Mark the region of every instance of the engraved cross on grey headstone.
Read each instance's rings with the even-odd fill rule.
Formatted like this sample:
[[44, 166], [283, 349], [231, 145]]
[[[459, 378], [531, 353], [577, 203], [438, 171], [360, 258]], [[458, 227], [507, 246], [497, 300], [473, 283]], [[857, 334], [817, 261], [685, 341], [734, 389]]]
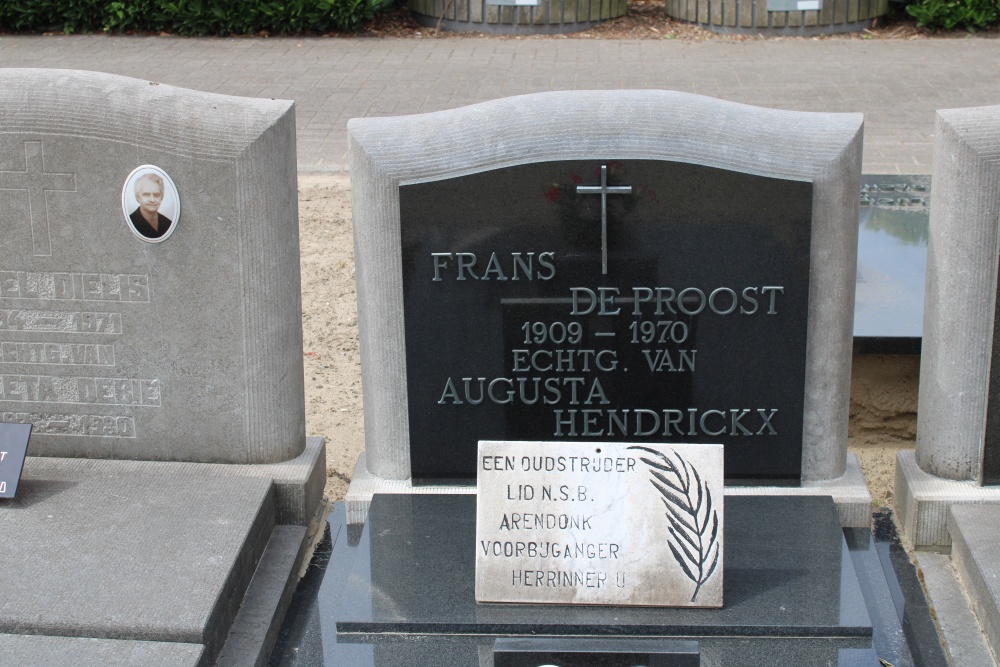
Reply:
[[52, 191], [65, 192], [76, 192], [75, 174], [47, 173], [44, 168], [42, 141], [24, 141], [25, 171], [0, 171], [0, 190], [25, 190], [28, 194], [30, 223], [32, 233], [33, 255], [38, 256], [51, 256], [51, 247], [47, 198], [47, 193]]
[[607, 275], [607, 194], [632, 194], [632, 186], [607, 186], [607, 164], [601, 164], [601, 184], [598, 186], [577, 186], [576, 190], [578, 194], [601, 194], [601, 206], [602, 226], [601, 230], [602, 240], [602, 275]]

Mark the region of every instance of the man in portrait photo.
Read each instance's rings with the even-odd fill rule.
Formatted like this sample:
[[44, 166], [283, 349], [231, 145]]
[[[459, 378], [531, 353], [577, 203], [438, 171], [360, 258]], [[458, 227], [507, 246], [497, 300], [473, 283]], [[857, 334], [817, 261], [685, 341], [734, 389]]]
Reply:
[[146, 173], [135, 180], [134, 187], [135, 196], [139, 206], [129, 216], [136, 231], [144, 237], [153, 239], [162, 237], [169, 230], [172, 223], [171, 219], [158, 212], [163, 201], [164, 191], [164, 183], [160, 176], [154, 173]]

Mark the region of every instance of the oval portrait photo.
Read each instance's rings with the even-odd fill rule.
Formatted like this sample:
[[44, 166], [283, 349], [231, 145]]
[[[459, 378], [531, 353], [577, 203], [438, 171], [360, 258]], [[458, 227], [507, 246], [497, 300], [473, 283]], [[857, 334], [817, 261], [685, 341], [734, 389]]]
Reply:
[[155, 243], [162, 242], [175, 232], [180, 216], [180, 198], [176, 187], [171, 178], [161, 169], [153, 165], [142, 165], [131, 172], [125, 182], [122, 192], [122, 209], [129, 227], [133, 234], [145, 241]]

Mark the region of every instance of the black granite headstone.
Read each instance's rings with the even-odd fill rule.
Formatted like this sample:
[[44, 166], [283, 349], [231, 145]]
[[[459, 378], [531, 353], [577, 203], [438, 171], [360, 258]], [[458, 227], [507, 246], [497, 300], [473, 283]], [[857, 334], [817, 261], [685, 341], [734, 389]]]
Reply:
[[411, 470], [416, 483], [474, 478], [477, 440], [596, 440], [719, 443], [726, 445], [726, 476], [731, 481], [797, 484], [800, 479], [810, 258], [812, 184], [680, 163], [636, 160], [534, 163], [400, 188], [401, 227]]
[[17, 490], [21, 475], [32, 428], [32, 424], [22, 424], [0, 423], [0, 498], [14, 498]]
[[981, 480], [983, 485], [995, 485], [1000, 484], [1000, 309], [1000, 289], [995, 297], [994, 312], [993, 339], [991, 349], [986, 415], [982, 454]]
[[994, 311], [993, 338], [991, 346], [985, 425], [982, 452], [981, 481], [983, 485], [1000, 485], [1000, 288], [994, 296]]

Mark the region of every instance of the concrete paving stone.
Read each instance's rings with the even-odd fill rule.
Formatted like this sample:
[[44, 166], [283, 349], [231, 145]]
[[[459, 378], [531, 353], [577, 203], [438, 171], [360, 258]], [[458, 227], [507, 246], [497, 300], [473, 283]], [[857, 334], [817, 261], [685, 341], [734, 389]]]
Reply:
[[901, 174], [905, 173], [909, 174], [913, 172], [910, 170], [903, 171], [898, 163], [875, 162], [869, 163], [865, 162], [865, 169], [866, 173], [877, 174]]
[[20, 635], [0, 634], [0, 664], [22, 667], [137, 667], [203, 667], [204, 647], [198, 644], [82, 638], [32, 635]]
[[[429, 111], [510, 94], [543, 89], [624, 88], [670, 88], [765, 106], [802, 110], [861, 111], [868, 115], [867, 139], [892, 130], [894, 121], [919, 116], [924, 138], [931, 135], [936, 108], [995, 104], [1000, 97], [1000, 72], [978, 66], [1000, 57], [1000, 40], [935, 40], [860, 42], [855, 40], [715, 42], [454, 39], [440, 40], [285, 38], [266, 39], [199, 39], [164, 37], [92, 36], [60, 37], [0, 37], [0, 66], [68, 67], [106, 71], [211, 91], [293, 98], [302, 107], [335, 119], [343, 115], [337, 103], [313, 88], [318, 85], [361, 88], [384, 83], [377, 96], [411, 90], [410, 112]], [[900, 169], [926, 159], [899, 145], [889, 159]], [[336, 155], [346, 150], [346, 137], [332, 129], [329, 145]], [[871, 118], [878, 113], [889, 119], [883, 126], [872, 125]], [[424, 89], [434, 82], [445, 84], [431, 95]], [[481, 83], [471, 88], [462, 73]], [[316, 155], [314, 151], [299, 151], [300, 165], [306, 155]], [[333, 159], [331, 154], [308, 158], [313, 161]], [[874, 164], [866, 152], [865, 171]], [[372, 102], [372, 109], [391, 108]]]

